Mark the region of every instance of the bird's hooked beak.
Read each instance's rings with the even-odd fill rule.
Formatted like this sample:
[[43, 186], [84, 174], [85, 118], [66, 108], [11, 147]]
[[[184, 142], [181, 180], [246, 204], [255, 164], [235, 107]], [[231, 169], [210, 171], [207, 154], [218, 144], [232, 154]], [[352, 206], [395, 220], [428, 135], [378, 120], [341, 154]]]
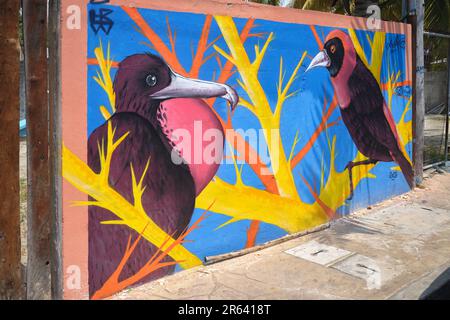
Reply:
[[320, 52], [313, 58], [313, 59], [305, 72], [307, 72], [312, 69], [318, 67], [328, 67], [331, 65], [331, 61], [326, 51], [324, 50]]
[[170, 85], [151, 95], [152, 98], [162, 99], [181, 98], [204, 98], [221, 97], [229, 102], [231, 110], [234, 111], [239, 101], [239, 98], [235, 90], [229, 86], [224, 84], [196, 79], [186, 78], [172, 71], [171, 72], [171, 81]]

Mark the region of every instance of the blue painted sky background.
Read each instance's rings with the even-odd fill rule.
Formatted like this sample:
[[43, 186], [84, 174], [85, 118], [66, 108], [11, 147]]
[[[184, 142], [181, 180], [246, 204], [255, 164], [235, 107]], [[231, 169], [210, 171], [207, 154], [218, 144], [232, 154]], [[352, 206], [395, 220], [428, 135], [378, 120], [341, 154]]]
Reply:
[[[275, 39], [269, 46], [260, 69], [259, 79], [273, 107], [277, 101], [276, 86], [278, 79], [280, 57], [282, 57], [287, 79], [305, 50], [308, 55], [292, 88], [299, 91], [297, 95], [287, 100], [283, 107], [280, 130], [286, 154], [289, 155], [297, 130], [301, 141], [295, 147], [296, 152], [302, 148], [321, 121], [324, 98], [331, 102], [333, 95], [333, 89], [326, 69], [316, 69], [305, 74], [305, 70], [311, 60], [319, 51], [316, 41], [308, 25], [276, 22], [256, 19], [252, 33], [264, 33], [263, 38], [249, 38], [245, 44], [250, 60], [254, 58], [254, 45], [259, 43], [261, 47], [270, 32], [274, 33]], [[306, 202], [314, 202], [313, 198], [299, 176], [302, 175], [311, 183], [320, 181], [322, 159], [325, 167], [325, 180], [328, 173], [330, 154], [329, 144], [336, 135], [337, 160], [335, 164], [338, 171], [343, 171], [347, 163], [358, 153], [342, 121], [337, 125], [328, 129], [327, 134], [321, 134], [314, 146], [293, 172], [301, 198]], [[176, 50], [179, 60], [186, 70], [190, 68], [206, 15], [139, 9], [140, 14], [169, 47], [169, 40], [167, 34], [167, 18], [172, 30], [176, 32]], [[102, 40], [105, 49], [110, 42], [112, 60], [120, 61], [131, 54], [154, 51], [148, 46], [149, 42], [137, 29], [136, 25], [120, 7], [101, 5], [89, 5], [88, 9], [98, 10], [106, 6], [114, 11], [108, 16], [115, 22], [108, 36], [100, 30], [97, 35], [90, 27], [88, 33], [88, 58], [95, 58], [94, 50]], [[216, 227], [231, 218], [212, 212], [207, 219], [188, 238], [194, 241], [186, 243], [186, 247], [201, 258], [242, 249], [246, 241], [246, 231], [249, 225], [248, 221], [233, 223], [215, 231]], [[405, 192], [409, 189], [401, 173], [394, 177], [390, 168], [394, 167], [395, 163], [379, 163], [371, 172], [376, 175], [377, 179], [367, 179], [362, 181], [355, 190], [355, 195], [351, 204], [340, 207], [339, 212], [344, 214]], [[108, 105], [107, 95], [93, 79], [99, 67], [91, 65], [88, 69], [88, 134], [105, 121], [99, 111], [99, 105]], [[405, 48], [394, 44], [405, 40], [404, 35], [388, 34], [386, 38], [387, 45], [385, 49], [382, 73], [382, 82], [386, 82], [389, 71], [402, 71], [399, 81], [405, 80]], [[260, 125], [254, 115], [242, 107], [238, 107], [233, 118], [233, 128], [251, 129], [259, 129]], [[285, 235], [285, 231], [275, 226], [262, 223], [256, 242], [262, 243]], [[214, 75], [220, 71], [217, 62], [214, 58], [203, 65], [199, 78], [206, 80], [214, 80]], [[245, 184], [263, 189], [263, 185], [247, 164], [243, 166], [243, 179]], [[406, 99], [394, 95], [392, 110], [395, 121], [399, 120], [406, 105]], [[222, 164], [217, 175], [232, 184], [235, 180], [235, 172], [232, 164]], [[368, 38], [373, 39], [373, 32], [356, 31], [363, 47], [370, 60], [370, 47]], [[227, 105], [223, 99], [217, 99], [215, 106], [216, 111], [225, 118]], [[236, 81], [239, 76], [237, 72], [228, 82], [243, 97], [249, 100]], [[220, 30], [213, 20], [209, 37], [210, 41], [220, 35]], [[323, 41], [332, 28], [316, 26], [316, 28]], [[239, 31], [243, 28], [246, 19], [235, 18], [234, 20]], [[329, 120], [331, 122], [339, 118], [340, 113], [337, 108]], [[222, 38], [215, 43], [228, 52], [225, 42]], [[196, 220], [201, 212], [196, 209], [192, 221]], [[411, 154], [412, 147], [410, 142], [406, 150]], [[206, 55], [215, 52], [211, 46]], [[407, 120], [411, 119], [411, 110], [407, 115]], [[226, 62], [221, 56], [222, 65]]]

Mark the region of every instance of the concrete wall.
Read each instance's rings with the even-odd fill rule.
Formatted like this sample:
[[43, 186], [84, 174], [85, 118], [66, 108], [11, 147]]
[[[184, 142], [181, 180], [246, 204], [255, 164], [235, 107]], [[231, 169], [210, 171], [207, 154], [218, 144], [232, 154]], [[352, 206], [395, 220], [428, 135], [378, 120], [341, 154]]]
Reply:
[[[411, 81], [410, 29], [408, 25], [383, 22], [379, 33], [369, 30], [365, 19], [260, 5], [238, 1], [191, 1], [135, 0], [130, 8], [127, 0], [87, 5], [83, 0], [62, 0], [62, 48], [61, 53], [63, 156], [63, 258], [65, 278], [64, 298], [104, 298], [129, 286], [153, 280], [174, 272], [199, 265], [208, 257], [248, 248], [288, 234], [295, 234], [409, 190], [408, 174], [412, 135], [409, 104]], [[363, 159], [357, 146], [381, 132], [390, 134], [392, 151], [402, 166], [392, 161], [355, 167], [350, 178], [347, 165]], [[369, 107], [378, 116], [388, 120], [373, 124], [371, 117], [354, 128], [373, 130], [353, 135], [342, 119], [341, 107], [349, 107], [358, 105], [363, 119]], [[345, 48], [345, 62], [333, 85], [325, 64], [306, 71], [316, 55], [317, 64], [325, 42], [331, 60]], [[348, 79], [356, 61], [355, 52], [368, 64], [361, 65], [360, 79], [349, 88]], [[370, 151], [386, 161], [391, 153], [377, 154], [385, 147]], [[369, 98], [383, 94], [386, 101]], [[365, 92], [349, 99], [350, 92]]]
[[447, 71], [435, 71], [433, 72], [429, 71], [425, 73], [425, 98], [426, 112], [433, 108], [442, 103], [447, 103], [447, 99], [448, 85], [447, 87], [448, 79], [448, 75]]

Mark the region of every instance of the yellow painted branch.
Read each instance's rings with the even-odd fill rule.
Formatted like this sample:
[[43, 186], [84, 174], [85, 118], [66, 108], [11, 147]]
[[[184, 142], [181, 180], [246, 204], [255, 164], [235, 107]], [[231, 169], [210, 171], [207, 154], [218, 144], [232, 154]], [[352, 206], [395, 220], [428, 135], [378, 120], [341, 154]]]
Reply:
[[197, 208], [205, 209], [209, 207], [211, 203], [211, 199], [215, 199], [213, 211], [225, 215], [230, 216], [233, 222], [241, 220], [256, 220], [275, 225], [283, 229], [289, 233], [293, 233], [312, 228], [327, 221], [327, 217], [317, 203], [311, 204], [304, 203], [300, 201], [286, 198], [261, 190], [243, 185], [231, 185], [217, 178], [209, 184], [197, 198], [196, 203]]
[[363, 62], [370, 70], [380, 85], [381, 81], [381, 72], [385, 42], [385, 38], [386, 36], [384, 32], [375, 32], [373, 42], [371, 42], [371, 59], [370, 64], [366, 55], [354, 30], [352, 29], [348, 29], [349, 34], [354, 46], [357, 53]]
[[287, 99], [291, 96], [297, 92], [290, 93], [289, 91], [296, 77], [300, 67], [302, 66], [305, 59], [307, 55], [307, 51], [305, 51], [296, 66], [284, 88], [283, 87], [283, 72], [284, 72], [282, 64], [282, 59], [280, 59], [280, 66], [279, 83], [277, 88], [278, 96], [274, 114], [276, 120], [279, 124], [281, 113], [282, 107]]
[[235, 65], [241, 77], [246, 92], [251, 100], [254, 107], [251, 111], [258, 117], [262, 127], [268, 147], [273, 172], [280, 195], [284, 197], [299, 200], [298, 194], [289, 163], [286, 158], [279, 131], [279, 123], [272, 111], [266, 95], [258, 79], [258, 70], [260, 62], [273, 36], [270, 34], [261, 52], [258, 52], [255, 62], [251, 62], [243, 45], [236, 27], [231, 17], [225, 16], [214, 16], [215, 19], [222, 33], [224, 39], [230, 51], [230, 55], [228, 55], [221, 49], [215, 46], [216, 50]]
[[[220, 179], [215, 178], [196, 199], [196, 208], [206, 209], [210, 205], [211, 199], [215, 199], [213, 211], [230, 217], [231, 222], [242, 220], [256, 220], [275, 225], [290, 233], [299, 232], [316, 226], [326, 222], [328, 218], [319, 203], [308, 204], [298, 200], [290, 199], [258, 189], [240, 184], [234, 185], [227, 183]], [[350, 184], [348, 171], [337, 172], [335, 166], [335, 137], [332, 144], [330, 173], [326, 183], [321, 187], [319, 199], [329, 208], [334, 211], [342, 205], [350, 194]], [[353, 183], [355, 187], [365, 178], [375, 178], [370, 172], [374, 165], [358, 166], [353, 169]], [[367, 159], [359, 152], [353, 161], [361, 161]]]
[[112, 61], [110, 55], [110, 46], [108, 42], [107, 55], [105, 59], [102, 43], [100, 39], [99, 47], [95, 48], [94, 51], [100, 70], [101, 74], [98, 71], [96, 76], [93, 77], [95, 81], [99, 84], [106, 93], [111, 107], [112, 113], [116, 112], [115, 111], [115, 93], [113, 89], [113, 82], [111, 77], [111, 73]]
[[[341, 172], [338, 172], [335, 167], [336, 152], [335, 147], [336, 137], [334, 137], [332, 143], [331, 152], [330, 169], [328, 178], [320, 193], [320, 198], [328, 207], [334, 211], [342, 205], [350, 195], [350, 183], [349, 174], [347, 169]], [[352, 171], [353, 181], [355, 189], [361, 181], [366, 178], [375, 178], [375, 176], [369, 172], [375, 165], [367, 165], [354, 167]], [[353, 160], [353, 162], [363, 161], [367, 159], [359, 152]]]
[[363, 62], [368, 68], [370, 68], [370, 64], [369, 63], [366, 55], [360, 43], [355, 31], [352, 28], [348, 29], [349, 35], [352, 41], [355, 48], [356, 52]]
[[381, 73], [385, 43], [386, 34], [383, 32], [376, 32], [374, 36], [373, 42], [371, 46], [372, 57], [371, 58], [371, 70], [373, 74], [377, 80], [380, 86], [381, 82]]
[[[70, 183], [79, 190], [95, 199], [100, 206], [112, 212], [125, 224], [138, 233], [144, 238], [159, 248], [164, 244], [163, 250], [175, 241], [143, 212], [139, 210], [125, 199], [121, 195], [108, 185], [105, 185], [100, 176], [92, 171], [89, 167], [66, 147], [63, 145], [62, 155], [63, 167], [63, 177]], [[182, 268], [188, 268], [203, 264], [201, 260], [181, 245], [178, 245], [171, 250], [169, 254], [174, 260], [179, 261]]]
[[401, 140], [400, 142], [402, 149], [403, 154], [404, 154], [410, 163], [412, 164], [412, 162], [410, 156], [406, 151], [406, 150], [405, 146], [412, 141], [412, 121], [405, 121], [405, 118], [407, 113], [410, 109], [411, 108], [412, 98], [410, 98], [403, 112], [400, 120], [397, 124], [397, 129]]

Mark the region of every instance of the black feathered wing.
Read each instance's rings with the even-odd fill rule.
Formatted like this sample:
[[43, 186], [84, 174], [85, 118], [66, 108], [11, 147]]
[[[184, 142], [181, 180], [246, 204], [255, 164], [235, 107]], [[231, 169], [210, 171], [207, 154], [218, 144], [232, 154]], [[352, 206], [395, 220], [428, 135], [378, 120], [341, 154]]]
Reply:
[[410, 187], [412, 188], [414, 176], [411, 165], [403, 153], [401, 147], [394, 120], [390, 111], [387, 107], [377, 81], [370, 71], [364, 64], [358, 56], [357, 63], [348, 83], [349, 90], [351, 97], [351, 102], [347, 108], [341, 109], [343, 121], [346, 125], [355, 144], [360, 152], [369, 158], [380, 161], [394, 161], [398, 163]]
[[[117, 113], [111, 119], [112, 127], [116, 128], [115, 140], [128, 132], [130, 133], [114, 152], [111, 163], [109, 182], [112, 187], [132, 204], [134, 200], [132, 191], [131, 168], [132, 163], [137, 179], [140, 178], [149, 159], [150, 165], [143, 183], [146, 188], [142, 197], [142, 203], [145, 210], [155, 223], [169, 234], [177, 237], [188, 226], [193, 212], [195, 200], [195, 189], [193, 179], [185, 165], [176, 165], [171, 161], [170, 153], [162, 142], [160, 136], [147, 120], [133, 113]], [[89, 289], [91, 295], [98, 290], [117, 267], [124, 253], [130, 234], [135, 238], [138, 234], [127, 226], [119, 225], [102, 225], [101, 221], [118, 219], [115, 215], [105, 209], [90, 205], [88, 226], [89, 234]], [[137, 272], [151, 257], [156, 251], [156, 247], [142, 239], [126, 265], [120, 279], [126, 278]], [[100, 166], [98, 144], [104, 140], [106, 146], [107, 128], [107, 122], [94, 131], [89, 137], [88, 148], [88, 163], [91, 169], [97, 174], [100, 170]], [[160, 269], [150, 275], [141, 282], [160, 277], [172, 271], [173, 267]]]

